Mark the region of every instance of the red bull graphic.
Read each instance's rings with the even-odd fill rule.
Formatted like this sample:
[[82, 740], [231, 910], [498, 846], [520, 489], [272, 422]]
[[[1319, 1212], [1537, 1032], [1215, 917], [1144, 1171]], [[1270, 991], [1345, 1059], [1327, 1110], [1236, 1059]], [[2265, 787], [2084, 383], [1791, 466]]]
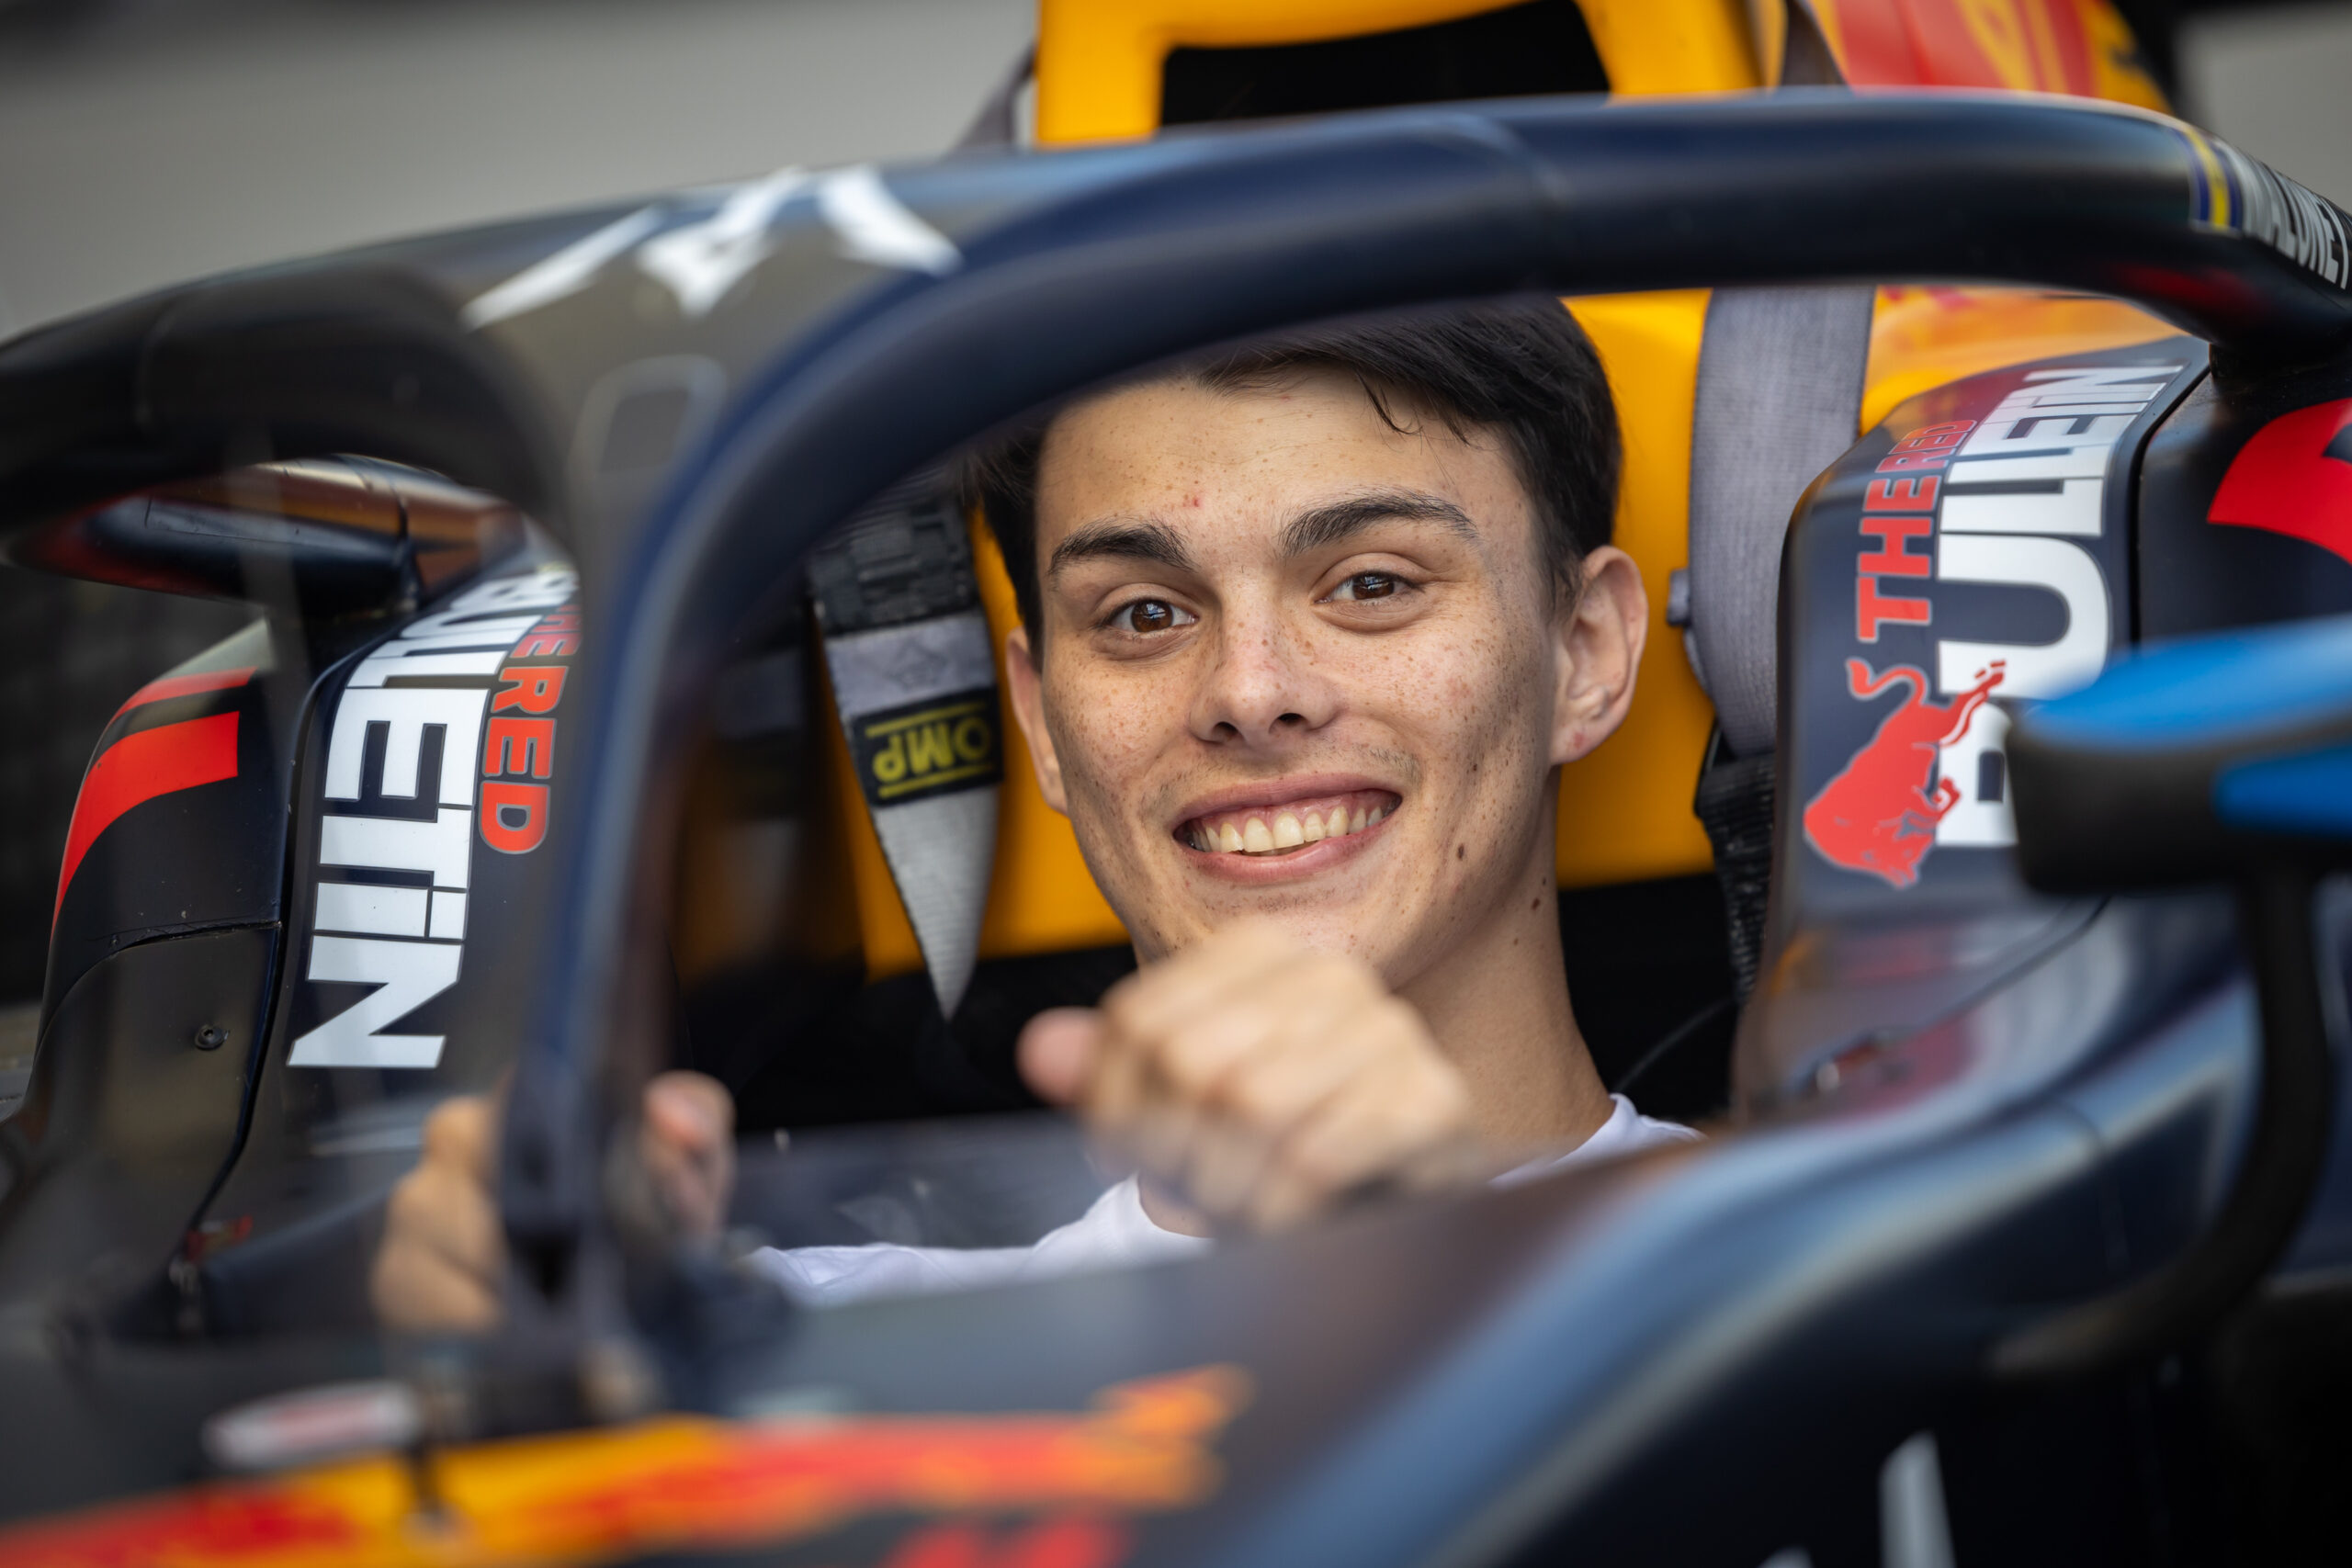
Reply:
[[1959, 740], [2005, 675], [1999, 660], [1979, 673], [1975, 685], [1939, 704], [1929, 700], [1928, 675], [1916, 665], [1897, 665], [1878, 675], [1860, 658], [1845, 662], [1852, 696], [1867, 702], [1898, 682], [1910, 687], [1903, 702], [1882, 721], [1872, 737], [1806, 806], [1802, 818], [1806, 839], [1824, 858], [1847, 870], [1874, 874], [1899, 889], [1917, 882], [1920, 863], [1935, 844], [1937, 826], [1962, 796], [1951, 780], [1937, 778], [1939, 748]]
[[2212, 524], [2260, 528], [2304, 540], [2352, 562], [2352, 400], [2337, 400], [2296, 410], [2269, 421], [2236, 456], [2219, 487], [2207, 516]]

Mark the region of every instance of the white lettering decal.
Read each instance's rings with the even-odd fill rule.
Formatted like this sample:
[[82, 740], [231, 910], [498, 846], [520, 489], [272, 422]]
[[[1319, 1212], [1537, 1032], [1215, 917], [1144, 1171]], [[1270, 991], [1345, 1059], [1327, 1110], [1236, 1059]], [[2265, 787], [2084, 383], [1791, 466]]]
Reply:
[[453, 653], [421, 651], [404, 657], [402, 645], [396, 640], [371, 653], [357, 668], [346, 684], [350, 688], [381, 688], [389, 677], [461, 676], [494, 676], [507, 660], [507, 650], [495, 649], [480, 653]]
[[392, 1035], [379, 1032], [454, 985], [458, 977], [462, 949], [457, 945], [316, 935], [306, 976], [313, 982], [372, 983], [380, 988], [297, 1039], [288, 1059], [289, 1066], [430, 1068], [438, 1063], [445, 1035]]
[[2230, 166], [2242, 210], [2234, 215], [2236, 230], [2267, 244], [2339, 288], [2352, 281], [2352, 232], [2347, 232], [2344, 216], [2335, 207], [2217, 140], [2210, 145]]
[[1938, 644], [1938, 685], [1946, 692], [1968, 690], [1995, 660], [2006, 661], [2007, 673], [2000, 694], [2008, 698], [2056, 697], [2086, 683], [2103, 668], [2109, 638], [2109, 612], [2104, 579], [2095, 558], [2082, 547], [2064, 539], [1993, 535], [1952, 535], [1939, 540], [1936, 572], [1939, 580], [2007, 584], [2041, 589], [2055, 593], [2067, 606], [2067, 629], [2052, 644], [2029, 645], [1945, 640]]
[[[2063, 367], [2030, 371], [1972, 432], [1947, 468], [1937, 516], [1936, 574], [1939, 579], [2036, 588], [2056, 594], [2066, 608], [2066, 628], [2057, 640], [2041, 646], [1939, 639], [1936, 682], [1942, 692], [1966, 692], [1996, 660], [2005, 664], [2001, 699], [2046, 699], [2077, 688], [2097, 676], [2106, 660], [2112, 626], [2106, 584], [2096, 557], [2072, 540], [2101, 537], [2106, 479], [2115, 445], [2183, 367], [2177, 365]], [[1993, 848], [2015, 842], [2014, 822], [2006, 785], [2007, 711], [1987, 703], [1961, 735], [1939, 750], [1938, 776], [1958, 797], [1936, 826], [1937, 844]], [[1988, 491], [1979, 486], [2025, 484], [2041, 488]], [[1999, 795], [1980, 798], [1984, 784], [2001, 780]]]
[[637, 254], [639, 268], [670, 289], [684, 315], [694, 319], [706, 315], [774, 250], [769, 231], [776, 214], [791, 197], [808, 186], [811, 177], [801, 168], [790, 167], [735, 188], [712, 217], [681, 227], [647, 241]]
[[490, 694], [483, 689], [379, 688], [345, 692], [340, 701], [329, 745], [324, 793], [330, 799], [355, 800], [363, 795], [362, 763], [367, 729], [373, 723], [388, 724], [389, 733], [379, 787], [385, 796], [413, 799], [419, 795], [422, 738], [426, 728], [441, 727], [444, 734], [436, 797], [444, 805], [470, 806], [474, 797], [482, 716]]
[[471, 845], [472, 811], [442, 807], [434, 819], [417, 821], [356, 816], [329, 816], [322, 818], [320, 858], [322, 864], [429, 872], [437, 886], [463, 889], [468, 886]]
[[1986, 494], [1948, 490], [1943, 501], [1939, 525], [1944, 532], [2037, 534], [2097, 537], [2101, 532], [2104, 479], [2085, 478], [2065, 479], [2057, 492]]
[[[542, 638], [560, 658], [579, 637], [576, 614], [560, 623], [544, 619], [547, 611], [577, 607], [578, 574], [569, 568], [544, 567], [473, 586], [435, 614], [419, 617], [368, 656], [346, 684], [327, 732], [322, 795], [327, 800], [430, 799], [437, 808], [429, 819], [331, 814], [321, 818], [319, 867], [428, 874], [432, 888], [322, 880], [315, 884], [309, 980], [374, 985], [379, 989], [296, 1040], [288, 1064], [297, 1066], [431, 1069], [441, 1058], [446, 1037], [380, 1032], [457, 982], [462, 966], [483, 731], [491, 685], [524, 638], [560, 624]], [[537, 715], [553, 706], [562, 670], [525, 680]], [[380, 778], [366, 778], [367, 739], [374, 725], [387, 727]], [[441, 761], [433, 777], [423, 773], [425, 731], [441, 729]], [[464, 677], [466, 683], [387, 686], [394, 677]]]
[[910, 209], [891, 192], [874, 165], [865, 164], [840, 171], [820, 180], [816, 195], [820, 212], [836, 232], [842, 254], [850, 259], [940, 276], [957, 269], [964, 258], [956, 245]]
[[[2074, 430], [2075, 416], [2014, 408], [2006, 402], [1973, 431], [1956, 456], [1958, 460], [1996, 458], [2022, 464], [2045, 457], [2095, 452], [2098, 467], [2089, 469], [2075, 468], [2066, 475], [2051, 474], [2046, 477], [2079, 477], [2085, 473], [2103, 473], [2105, 455], [2136, 416], [2137, 412], [2093, 416], [2083, 430]], [[1996, 473], [1973, 468], [1966, 471], [1971, 479], [1983, 480], [2045, 477], [2028, 473]]]
[[428, 893], [422, 889], [340, 883], [319, 884], [311, 929], [320, 931], [420, 937], [426, 935]]
[[476, 330], [513, 316], [533, 310], [586, 288], [605, 265], [651, 232], [659, 224], [659, 209], [649, 206], [607, 225], [548, 256], [474, 299], [461, 311], [461, 320], [468, 328]]

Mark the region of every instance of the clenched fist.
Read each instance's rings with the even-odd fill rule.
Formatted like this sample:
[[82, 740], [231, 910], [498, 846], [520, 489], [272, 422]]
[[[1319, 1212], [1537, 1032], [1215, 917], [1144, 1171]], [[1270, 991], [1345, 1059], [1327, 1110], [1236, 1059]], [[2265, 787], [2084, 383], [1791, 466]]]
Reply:
[[[1152, 1186], [1174, 1195], [1217, 1226], [1271, 1231], [1298, 1223], [1358, 1190], [1382, 1185], [1419, 1190], [1469, 1182], [1483, 1173], [1467, 1086], [1412, 1006], [1393, 996], [1366, 964], [1306, 947], [1272, 924], [1245, 920], [1119, 983], [1095, 1010], [1058, 1009], [1034, 1019], [1020, 1042], [1023, 1071], [1041, 1095], [1076, 1108], [1097, 1135], [1135, 1161]], [[1155, 1219], [1182, 1225], [1164, 1201], [1154, 1204]]]

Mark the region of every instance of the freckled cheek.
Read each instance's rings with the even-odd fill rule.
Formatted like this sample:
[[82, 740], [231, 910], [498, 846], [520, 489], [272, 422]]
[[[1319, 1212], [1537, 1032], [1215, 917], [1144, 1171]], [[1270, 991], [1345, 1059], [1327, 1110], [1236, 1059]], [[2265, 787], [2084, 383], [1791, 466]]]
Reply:
[[1182, 729], [1181, 710], [1172, 704], [1112, 686], [1097, 689], [1090, 682], [1051, 686], [1047, 694], [1057, 752], [1074, 815], [1124, 819], [1128, 803], [1141, 800], [1148, 792], [1155, 761], [1168, 750]]

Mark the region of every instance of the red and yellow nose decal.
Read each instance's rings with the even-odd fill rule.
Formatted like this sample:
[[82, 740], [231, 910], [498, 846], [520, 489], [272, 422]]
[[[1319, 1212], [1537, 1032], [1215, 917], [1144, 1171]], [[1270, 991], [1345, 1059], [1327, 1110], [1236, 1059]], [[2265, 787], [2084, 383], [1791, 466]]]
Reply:
[[1246, 1373], [1219, 1365], [1110, 1387], [1086, 1413], [842, 1417], [744, 1423], [672, 1416], [621, 1428], [489, 1443], [435, 1452], [418, 1461], [389, 1453], [255, 1481], [221, 1482], [0, 1531], [0, 1562], [22, 1568], [466, 1568], [475, 1565], [602, 1563], [654, 1553], [724, 1551], [790, 1544], [871, 1516], [917, 1516], [886, 1560], [893, 1568], [1017, 1562], [1024, 1568], [1110, 1568], [1127, 1554], [1129, 1517], [1195, 1506], [1215, 1493], [1223, 1472], [1210, 1444], [1249, 1399]]

